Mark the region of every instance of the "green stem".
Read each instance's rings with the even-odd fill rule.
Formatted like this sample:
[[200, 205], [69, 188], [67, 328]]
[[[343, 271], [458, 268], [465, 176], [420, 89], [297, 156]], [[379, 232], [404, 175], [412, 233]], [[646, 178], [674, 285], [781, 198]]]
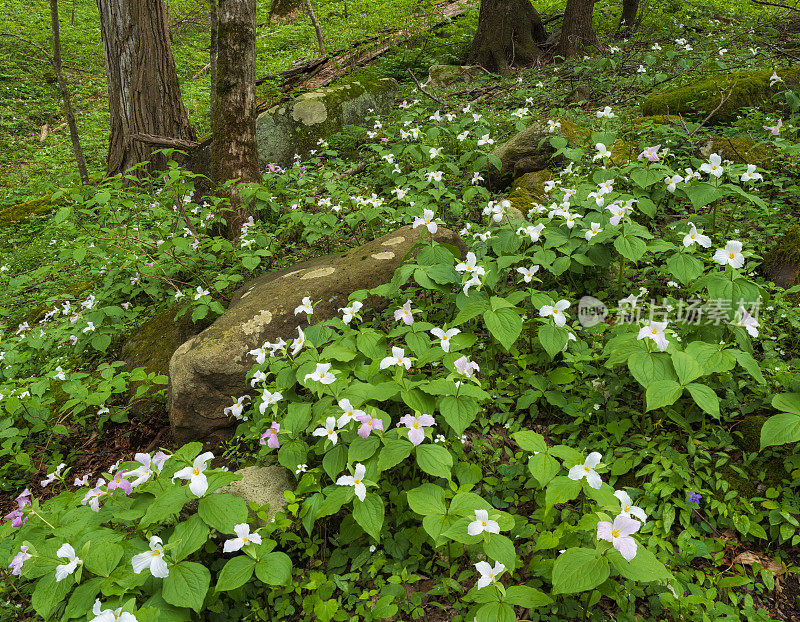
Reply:
[[618, 293], [617, 298], [619, 301], [622, 297], [623, 285], [626, 263], [626, 258], [623, 256], [621, 256], [621, 261], [618, 278]]

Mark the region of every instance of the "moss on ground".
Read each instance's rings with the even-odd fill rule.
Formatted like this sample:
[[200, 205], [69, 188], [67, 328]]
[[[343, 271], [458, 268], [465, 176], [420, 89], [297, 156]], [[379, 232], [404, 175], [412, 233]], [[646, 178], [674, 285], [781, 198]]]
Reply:
[[701, 158], [706, 159], [712, 153], [717, 153], [723, 158], [739, 164], [753, 164], [764, 169], [774, 169], [779, 153], [773, 144], [765, 143], [757, 144], [748, 137], [736, 137], [714, 136], [704, 142], [701, 146], [699, 152]]
[[51, 195], [50, 194], [30, 200], [0, 210], [0, 228], [11, 226], [20, 221], [25, 220], [34, 216], [50, 212], [56, 206], [51, 201]]
[[787, 288], [797, 284], [800, 279], [800, 225], [793, 225], [777, 240], [772, 248], [764, 254], [762, 265], [762, 271], [764, 275], [779, 286]]

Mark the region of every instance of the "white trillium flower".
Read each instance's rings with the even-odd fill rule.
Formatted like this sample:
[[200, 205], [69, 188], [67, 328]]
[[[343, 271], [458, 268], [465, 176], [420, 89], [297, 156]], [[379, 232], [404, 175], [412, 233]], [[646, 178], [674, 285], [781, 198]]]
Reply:
[[600, 223], [591, 222], [591, 228], [584, 233], [585, 237], [587, 241], [589, 241], [598, 234], [604, 230], [600, 227]]
[[676, 174], [670, 177], [669, 176], [664, 178], [664, 181], [667, 186], [667, 190], [671, 193], [674, 193], [677, 187], [677, 184], [682, 182], [685, 180], [681, 176]]
[[424, 209], [422, 217], [416, 217], [413, 222], [412, 226], [413, 230], [420, 226], [425, 226], [430, 233], [436, 233], [438, 229], [438, 225], [434, 220], [435, 215], [433, 211], [429, 209]]
[[758, 328], [760, 325], [757, 319], [756, 319], [745, 309], [743, 305], [740, 305], [736, 315], [736, 325], [745, 328], [750, 335], [755, 338], [759, 336]]
[[259, 412], [263, 415], [267, 407], [275, 404], [280, 401], [283, 397], [280, 392], [271, 392], [266, 388], [261, 395], [262, 402], [259, 406]]
[[709, 157], [709, 162], [701, 164], [700, 171], [701, 171], [719, 178], [725, 169], [721, 165], [722, 161], [720, 156], [713, 152]]
[[600, 521], [597, 525], [597, 538], [611, 542], [614, 548], [618, 550], [625, 559], [629, 561], [635, 557], [637, 549], [637, 544], [631, 535], [640, 529], [641, 523], [628, 516], [620, 514], [615, 519], [613, 523], [606, 521]]
[[327, 385], [333, 383], [335, 380], [335, 375], [329, 371], [331, 367], [331, 363], [316, 363], [316, 368], [314, 372], [306, 375], [305, 377], [305, 381], [312, 380]]
[[148, 569], [153, 576], [159, 578], [166, 578], [169, 574], [169, 570], [165, 561], [161, 537], [151, 536], [149, 544], [150, 550], [133, 556], [132, 561], [133, 570], [135, 574], [140, 574], [144, 569]]
[[688, 248], [696, 243], [705, 248], [711, 247], [711, 239], [707, 236], [699, 233], [696, 227], [693, 223], [689, 222], [690, 230], [683, 239], [684, 246]]
[[530, 283], [535, 274], [537, 273], [540, 268], [539, 264], [535, 264], [530, 267], [531, 268], [519, 267], [515, 270], [522, 275], [525, 283]]
[[338, 311], [342, 311], [343, 313], [342, 321], [346, 324], [349, 324], [352, 320], [354, 318], [355, 314], [359, 312], [363, 306], [363, 303], [359, 301], [353, 301], [350, 306], [339, 308]]
[[605, 106], [603, 110], [597, 111], [596, 116], [599, 118], [605, 118], [609, 119], [614, 117], [616, 115], [612, 111], [611, 106]]
[[747, 169], [741, 176], [740, 180], [743, 182], [748, 181], [763, 181], [763, 175], [755, 172], [757, 167], [756, 165], [748, 164]]
[[665, 330], [667, 326], [667, 321], [662, 322], [650, 322], [641, 328], [636, 339], [639, 340], [646, 338], [653, 340], [659, 349], [661, 351], [665, 351], [669, 343], [670, 342], [666, 339]]
[[496, 581], [499, 575], [505, 570], [505, 566], [499, 562], [495, 562], [493, 568], [487, 561], [480, 561], [475, 564], [476, 570], [479, 572], [480, 576], [477, 582], [477, 588], [481, 589]]
[[63, 543], [56, 553], [57, 557], [67, 559], [69, 563], [57, 565], [55, 572], [56, 582], [60, 582], [75, 571], [79, 565], [83, 564], [82, 560], [77, 557], [74, 548], [68, 543]]
[[363, 480], [365, 475], [366, 470], [364, 465], [358, 462], [355, 466], [354, 475], [352, 476], [347, 475], [341, 476], [337, 479], [336, 484], [342, 486], [353, 486], [355, 494], [363, 503], [366, 495], [366, 487]]
[[459, 328], [452, 328], [446, 331], [442, 329], [437, 327], [430, 330], [431, 333], [436, 337], [440, 339], [440, 345], [443, 351], [449, 352], [451, 338], [461, 332]]
[[300, 306], [296, 307], [294, 311], [294, 316], [302, 312], [303, 312], [309, 315], [313, 314], [313, 308], [311, 298], [307, 296], [302, 299]]
[[125, 476], [135, 478], [130, 484], [134, 488], [147, 481], [154, 475], [162, 470], [165, 463], [170, 456], [169, 455], [159, 451], [152, 457], [147, 453], [139, 453], [135, 454], [135, 460], [140, 463], [140, 466], [128, 472]]
[[485, 269], [482, 267], [477, 265], [476, 255], [471, 251], [467, 253], [466, 261], [460, 263], [455, 266], [455, 270], [460, 273], [473, 274], [473, 273], [481, 276], [485, 274]]
[[95, 616], [90, 622], [138, 622], [136, 617], [132, 614], [127, 612], [122, 612], [122, 606], [114, 610], [110, 609], [102, 609], [102, 604], [99, 598], [97, 598], [93, 607], [92, 612]]
[[593, 160], [596, 160], [604, 158], [610, 158], [612, 154], [608, 149], [605, 144], [601, 143], [596, 143], [595, 147], [598, 152], [594, 157], [593, 155]]
[[250, 526], [246, 523], [241, 523], [234, 526], [234, 531], [238, 537], [236, 538], [225, 541], [223, 548], [223, 553], [226, 553], [238, 551], [250, 543], [257, 544], [261, 544], [262, 542], [261, 536], [257, 533], [250, 533]]
[[722, 265], [731, 265], [732, 268], [739, 269], [744, 265], [745, 258], [741, 251], [743, 247], [742, 242], [731, 240], [727, 242], [725, 247], [717, 250], [712, 257], [714, 261]]
[[234, 404], [223, 409], [223, 413], [228, 416], [231, 416], [239, 420], [243, 420], [242, 412], [244, 408], [244, 401], [250, 397], [247, 394], [238, 398]]
[[593, 469], [601, 462], [602, 456], [599, 452], [592, 452], [586, 458], [584, 464], [575, 465], [569, 470], [568, 475], [570, 479], [578, 481], [585, 478], [590, 487], [597, 489], [601, 488], [602, 482], [600, 475]]
[[393, 365], [404, 367], [409, 370], [411, 366], [411, 360], [407, 357], [405, 357], [404, 349], [399, 347], [392, 347], [392, 355], [382, 359], [380, 363], [380, 369], [385, 369]]
[[548, 317], [552, 316], [555, 324], [558, 326], [564, 326], [566, 322], [566, 315], [564, 312], [570, 305], [569, 301], [562, 299], [555, 303], [555, 305], [543, 305], [539, 311], [540, 317]]
[[647, 516], [643, 509], [634, 505], [627, 492], [620, 490], [614, 491], [614, 496], [620, 501], [621, 507], [621, 511], [620, 515], [628, 517], [632, 516], [639, 520], [644, 524], [647, 520]]
[[186, 467], [176, 472], [172, 477], [173, 481], [176, 478], [189, 480], [189, 487], [192, 493], [198, 497], [202, 497], [206, 492], [208, 488], [208, 483], [207, 478], [204, 472], [208, 465], [208, 462], [214, 458], [213, 452], [205, 452], [196, 457], [191, 467]]
[[292, 345], [292, 350], [291, 352], [292, 356], [296, 356], [305, 345], [305, 337], [304, 333], [299, 325], [297, 328], [298, 332], [298, 337], [293, 340]]
[[770, 78], [770, 86], [773, 87], [779, 82], [783, 82], [783, 79], [779, 77], [777, 73], [775, 70]]
[[315, 436], [322, 437], [326, 437], [331, 441], [332, 445], [336, 445], [338, 438], [336, 430], [337, 425], [337, 421], [335, 417], [331, 416], [326, 418], [325, 426], [317, 428], [311, 433]]
[[366, 411], [355, 409], [350, 402], [349, 399], [343, 399], [338, 401], [338, 406], [342, 409], [343, 413], [339, 418], [337, 424], [340, 429], [350, 422], [361, 416], [366, 416]]
[[499, 524], [495, 521], [489, 519], [487, 510], [477, 509], [475, 511], [475, 520], [468, 525], [468, 534], [472, 536], [478, 535], [484, 532], [499, 534], [500, 532]]

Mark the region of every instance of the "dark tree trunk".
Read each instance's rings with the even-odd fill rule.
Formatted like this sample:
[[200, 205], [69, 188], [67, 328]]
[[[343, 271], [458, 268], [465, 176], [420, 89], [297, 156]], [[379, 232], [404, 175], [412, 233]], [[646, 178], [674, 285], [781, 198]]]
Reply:
[[60, 30], [57, 0], [50, 0], [52, 33], [52, 45], [53, 53], [51, 61], [58, 83], [64, 105], [66, 117], [78, 170], [83, 184], [87, 185], [89, 181], [84, 155], [80, 143], [76, 121], [72, 107], [68, 88], [62, 70], [60, 36]]
[[[255, 122], [255, 49], [256, 25], [256, 0], [219, 0], [219, 16], [217, 50], [217, 70], [215, 90], [215, 103], [212, 119], [211, 172], [212, 180], [218, 185], [234, 178], [247, 183], [259, 180]], [[238, 236], [242, 225], [251, 214], [242, 204], [240, 195], [235, 191], [228, 194], [232, 210], [225, 213], [229, 237], [234, 238]]]
[[627, 36], [635, 29], [637, 22], [637, 15], [639, 7], [639, 0], [622, 0], [622, 10], [618, 27], [618, 36]]
[[99, 10], [108, 86], [111, 127], [108, 160], [108, 174], [122, 173], [141, 162], [149, 161], [148, 166], [138, 170], [138, 175], [162, 169], [165, 164], [165, 157], [151, 153], [158, 147], [143, 141], [132, 140], [131, 135], [140, 134], [194, 141], [196, 136], [182, 101], [169, 36], [168, 14], [163, 0], [97, 0]]
[[301, 5], [301, 0], [272, 0], [270, 7], [269, 16], [269, 21], [278, 21], [290, 18], [295, 17]]
[[209, 60], [210, 80], [210, 94], [209, 107], [211, 119], [213, 117], [214, 112], [217, 64], [218, 27], [218, 7], [217, 0], [210, 0], [210, 56]]
[[506, 73], [511, 65], [526, 65], [536, 62], [542, 53], [537, 44], [546, 41], [547, 35], [538, 12], [534, 9], [529, 0], [481, 0], [478, 28], [472, 43], [469, 62], [478, 64], [491, 71]]
[[567, 0], [559, 41], [553, 54], [567, 58], [573, 56], [586, 46], [595, 44], [597, 40], [593, 27], [593, 13], [595, 0]]

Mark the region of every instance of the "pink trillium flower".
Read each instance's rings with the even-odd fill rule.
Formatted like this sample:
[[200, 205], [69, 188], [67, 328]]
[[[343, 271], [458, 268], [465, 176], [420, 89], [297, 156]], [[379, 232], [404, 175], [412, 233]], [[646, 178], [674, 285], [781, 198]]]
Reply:
[[23, 492], [18, 495], [15, 500], [17, 503], [20, 510], [27, 506], [31, 505], [31, 492], [27, 487]]
[[475, 372], [480, 371], [480, 367], [476, 362], [468, 360], [466, 356], [463, 356], [454, 361], [454, 367], [458, 373], [467, 377], [471, 377]]
[[644, 158], [651, 162], [655, 162], [659, 161], [659, 157], [658, 152], [661, 146], [660, 144], [653, 146], [649, 147], [641, 152], [638, 156], [639, 161]]
[[104, 495], [107, 494], [106, 491], [101, 489], [101, 486], [105, 485], [105, 481], [103, 478], [99, 478], [95, 487], [89, 490], [81, 501], [81, 505], [88, 505], [95, 512], [99, 511], [100, 498]]
[[127, 472], [124, 470], [119, 470], [108, 483], [107, 488], [109, 492], [115, 489], [120, 488], [125, 491], [126, 495], [130, 495], [132, 491], [132, 486], [131, 482], [124, 478]]
[[763, 126], [763, 129], [768, 130], [774, 135], [778, 136], [781, 128], [782, 128], [783, 122], [782, 124], [782, 119], [780, 119], [775, 126]]
[[280, 429], [280, 424], [273, 421], [269, 429], [266, 430], [262, 435], [260, 441], [261, 446], [265, 444], [271, 448], [278, 448], [280, 444], [277, 434]]
[[356, 433], [363, 438], [367, 438], [370, 434], [372, 430], [379, 430], [383, 431], [384, 429], [383, 421], [379, 418], [375, 418], [369, 415], [361, 415], [355, 418], [361, 425]]
[[15, 556], [9, 566], [12, 575], [20, 575], [24, 562], [31, 558], [31, 555], [27, 553], [29, 546], [22, 545], [20, 549], [20, 550]]
[[402, 321], [404, 324], [409, 325], [413, 324], [414, 320], [412, 313], [411, 306], [411, 301], [412, 300], [408, 299], [401, 308], [394, 311], [394, 317], [395, 321]]
[[637, 545], [632, 535], [638, 531], [641, 525], [640, 522], [628, 516], [620, 515], [615, 518], [613, 523], [606, 521], [600, 521], [597, 526], [597, 539], [611, 542], [614, 548], [618, 550], [627, 561], [631, 561], [635, 557], [637, 550]]
[[436, 425], [434, 417], [428, 414], [424, 414], [417, 416], [413, 416], [409, 413], [400, 418], [400, 424], [408, 427], [408, 437], [412, 444], [416, 446], [423, 442], [425, 437], [425, 433], [424, 428]]
[[21, 509], [16, 509], [4, 516], [4, 518], [11, 520], [12, 526], [16, 528], [24, 525], [28, 517], [22, 513]]

